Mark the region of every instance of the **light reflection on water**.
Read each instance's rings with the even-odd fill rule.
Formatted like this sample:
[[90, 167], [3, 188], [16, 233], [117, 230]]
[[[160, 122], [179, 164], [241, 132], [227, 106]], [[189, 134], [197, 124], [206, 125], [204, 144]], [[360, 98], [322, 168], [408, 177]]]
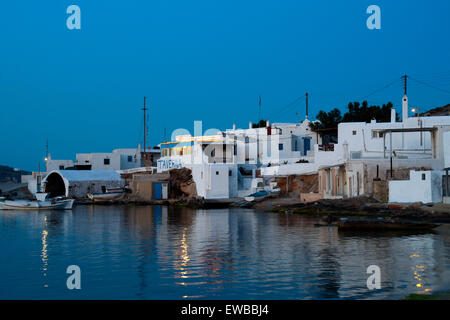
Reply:
[[[450, 269], [450, 237], [446, 234], [344, 234], [331, 227], [313, 227], [318, 219], [299, 215], [256, 212], [252, 210], [234, 209], [206, 210], [177, 209], [158, 206], [76, 206], [73, 211], [56, 212], [0, 212], [0, 246], [3, 261], [0, 265], [0, 299], [258, 299], [392, 299], [419, 292], [431, 292], [448, 285]], [[366, 286], [366, 267], [374, 264], [381, 267], [382, 290], [369, 291]], [[67, 290], [66, 285], [66, 267], [73, 264], [79, 265], [82, 273], [81, 290]]]

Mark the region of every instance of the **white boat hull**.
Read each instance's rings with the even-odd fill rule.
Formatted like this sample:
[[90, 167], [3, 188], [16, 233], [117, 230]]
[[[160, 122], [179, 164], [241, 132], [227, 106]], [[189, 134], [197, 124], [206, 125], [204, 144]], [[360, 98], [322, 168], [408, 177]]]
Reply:
[[88, 194], [89, 199], [90, 199], [95, 202], [115, 201], [119, 200], [124, 196], [124, 192], [111, 192], [109, 193], [104, 193], [92, 194]]
[[73, 199], [68, 199], [64, 200], [58, 200], [32, 201], [18, 200], [12, 201], [8, 200], [0, 201], [0, 210], [68, 210], [72, 209], [74, 201]]

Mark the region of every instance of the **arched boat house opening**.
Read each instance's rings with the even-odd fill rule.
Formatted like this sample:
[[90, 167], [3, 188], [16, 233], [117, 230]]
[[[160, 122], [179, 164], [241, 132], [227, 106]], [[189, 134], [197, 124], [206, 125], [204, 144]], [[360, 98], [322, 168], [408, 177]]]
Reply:
[[42, 180], [43, 187], [43, 191], [49, 195], [47, 197], [51, 198], [59, 196], [64, 196], [77, 199], [87, 198], [87, 193], [103, 193], [106, 188], [122, 188], [126, 182], [121, 178], [120, 173], [114, 170], [53, 170]]
[[44, 179], [43, 183], [45, 183], [45, 192], [48, 193], [48, 197], [51, 198], [59, 196], [68, 196], [67, 191], [66, 184], [62, 175], [57, 172], [52, 172]]

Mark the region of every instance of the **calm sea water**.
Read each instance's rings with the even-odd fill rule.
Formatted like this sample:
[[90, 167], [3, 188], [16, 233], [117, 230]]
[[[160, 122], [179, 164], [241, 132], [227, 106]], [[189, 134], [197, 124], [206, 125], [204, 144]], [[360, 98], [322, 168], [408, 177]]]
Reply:
[[[199, 210], [169, 208], [162, 206], [76, 206], [73, 211], [25, 212], [0, 212], [0, 299], [396, 299], [415, 292], [433, 291], [448, 286], [450, 279], [450, 235], [443, 233], [378, 235], [342, 233], [331, 227], [313, 227], [318, 219], [299, 215], [257, 212], [241, 209]], [[382, 289], [371, 291], [366, 286], [368, 265], [378, 265], [381, 269]], [[81, 269], [81, 290], [68, 290], [66, 268], [70, 265], [78, 265]]]

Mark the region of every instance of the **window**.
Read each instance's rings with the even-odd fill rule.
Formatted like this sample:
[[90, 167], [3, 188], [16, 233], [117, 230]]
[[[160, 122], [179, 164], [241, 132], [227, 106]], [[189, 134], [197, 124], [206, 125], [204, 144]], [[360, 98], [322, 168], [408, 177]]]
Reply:
[[62, 165], [60, 165], [59, 168], [59, 170], [64, 170], [64, 166]]
[[353, 130], [352, 133], [354, 135], [356, 135], [357, 131], [355, 130]]
[[279, 150], [283, 150], [283, 144], [279, 144]]
[[104, 165], [109, 165], [110, 163], [110, 159], [106, 158], [104, 160]]
[[232, 170], [229, 170], [229, 175], [230, 177], [233, 176]]
[[374, 139], [378, 138], [382, 138], [383, 137], [383, 133], [379, 131], [376, 130], [372, 130], [372, 138]]
[[128, 157], [128, 162], [132, 162], [132, 157], [130, 154]]
[[211, 157], [215, 157], [215, 150], [214, 148], [211, 152]]
[[422, 175], [422, 180], [426, 180], [426, 175], [424, 172]]
[[216, 175], [219, 175], [219, 171], [216, 171]]

